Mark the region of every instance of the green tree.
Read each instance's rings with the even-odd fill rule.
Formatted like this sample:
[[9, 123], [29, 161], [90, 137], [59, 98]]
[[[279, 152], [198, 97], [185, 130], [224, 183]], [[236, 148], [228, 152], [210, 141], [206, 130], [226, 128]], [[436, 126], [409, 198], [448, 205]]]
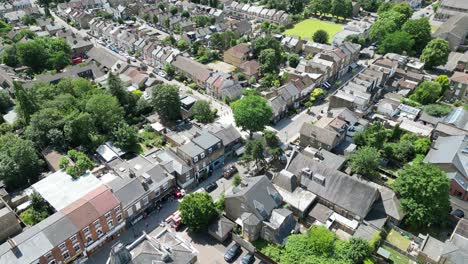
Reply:
[[440, 97], [442, 90], [442, 88], [440, 84], [436, 82], [430, 81], [425, 81], [419, 85], [416, 89], [416, 90], [410, 97], [411, 100], [416, 101], [424, 105], [430, 104], [436, 102], [439, 97]]
[[449, 45], [447, 41], [439, 38], [437, 38], [430, 41], [423, 50], [421, 55], [420, 60], [425, 63], [425, 68], [430, 69], [436, 66], [443, 65], [447, 63], [450, 50]]
[[386, 35], [382, 42], [379, 46], [378, 51], [383, 54], [388, 53], [394, 53], [401, 54], [405, 53], [407, 54], [411, 54], [415, 41], [412, 36], [408, 33], [403, 31], [397, 31]]
[[276, 39], [270, 35], [266, 35], [265, 37], [258, 38], [253, 41], [252, 44], [253, 54], [256, 58], [257, 57], [259, 56], [262, 50], [271, 49], [275, 50], [276, 54], [281, 54], [283, 51], [283, 49], [280, 42]]
[[179, 204], [179, 209], [181, 214], [182, 222], [188, 227], [190, 231], [197, 232], [201, 232], [207, 230], [209, 225], [218, 215], [216, 207], [211, 196], [207, 193], [193, 193], [185, 196], [183, 200]]
[[128, 100], [128, 93], [125, 89], [123, 84], [122, 81], [118, 75], [114, 74], [111, 72], [108, 73], [107, 86], [108, 92], [118, 100], [121, 106], [125, 106], [127, 104]]
[[452, 108], [451, 107], [447, 105], [435, 104], [431, 104], [424, 107], [424, 112], [432, 116], [438, 117], [442, 117], [448, 115]]
[[290, 13], [295, 14], [301, 13], [304, 9], [304, 8], [308, 1], [304, 0], [292, 0], [288, 1], [287, 11]]
[[274, 160], [279, 160], [280, 156], [284, 153], [281, 147], [281, 142], [276, 133], [276, 132], [269, 130], [265, 130], [264, 133], [265, 145], [266, 143], [267, 150], [272, 156]]
[[159, 21], [157, 16], [155, 14], [152, 18], [153, 24], [157, 25]]
[[7, 65], [11, 67], [15, 67], [20, 63], [17, 54], [16, 47], [15, 45], [11, 45], [6, 47], [2, 55], [2, 62]]
[[267, 103], [266, 99], [260, 96], [254, 95], [249, 95], [232, 103], [231, 106], [233, 110], [234, 118], [237, 126], [241, 127], [244, 130], [248, 130], [250, 134], [250, 138], [252, 138], [254, 132], [260, 131], [264, 130], [265, 126], [269, 123], [271, 119], [273, 114], [272, 109]]
[[321, 43], [327, 43], [329, 38], [329, 36], [327, 32], [324, 30], [320, 29], [315, 32], [314, 33], [312, 38], [314, 42]]
[[131, 126], [124, 122], [121, 122], [113, 131], [112, 133], [113, 143], [118, 147], [128, 151], [134, 148], [135, 148], [138, 143], [138, 128], [134, 126]]
[[352, 16], [352, 4], [351, 0], [332, 0], [331, 3], [331, 8], [330, 13], [336, 16], [337, 17], [348, 18]]
[[118, 100], [114, 97], [110, 95], [106, 94], [95, 94], [88, 99], [86, 103], [85, 110], [92, 116], [95, 121], [94, 123], [100, 132], [106, 134], [112, 131], [115, 126], [122, 121], [124, 116], [124, 112], [123, 108], [119, 105]]
[[49, 63], [52, 65], [53, 69], [57, 70], [57, 71], [62, 69], [71, 64], [71, 60], [69, 54], [66, 53], [62, 51], [58, 51], [58, 52], [51, 54], [49, 59]]
[[180, 118], [180, 112], [181, 110], [179, 94], [178, 90], [179, 90], [177, 86], [173, 85], [160, 84], [155, 86], [152, 88], [153, 96], [152, 103], [155, 110], [162, 119], [166, 121], [175, 121]]
[[295, 68], [296, 68], [299, 63], [300, 59], [299, 61], [299, 55], [298, 55], [294, 53], [288, 55], [288, 63], [290, 67]]
[[242, 179], [239, 174], [235, 174], [237, 175], [234, 175], [233, 180], [233, 185], [235, 186], [239, 186], [241, 184], [242, 180]]
[[414, 11], [408, 3], [396, 3], [392, 6], [391, 10], [392, 10], [399, 13], [404, 15], [405, 20], [407, 20], [411, 18], [413, 14]]
[[431, 27], [429, 23], [429, 19], [425, 17], [418, 19], [414, 19], [406, 21], [402, 28], [403, 31], [406, 32], [412, 36], [415, 42], [414, 45], [415, 51], [418, 53], [422, 51], [423, 49], [431, 39]]
[[90, 159], [88, 157], [85, 153], [78, 151], [72, 149], [67, 152], [67, 156], [71, 159], [73, 163], [70, 163], [64, 168], [68, 174], [74, 178], [78, 178], [84, 174], [89, 170], [91, 170], [95, 166], [94, 162]]
[[398, 173], [398, 177], [395, 181], [393, 185], [394, 190], [401, 196], [400, 200], [402, 208], [406, 214], [406, 222], [411, 225], [417, 227], [423, 227], [442, 223], [448, 215], [450, 206], [449, 201], [449, 180], [445, 173], [435, 166], [429, 163], [417, 162], [411, 165], [407, 165]]
[[182, 10], [181, 16], [185, 18], [189, 18], [190, 17], [190, 13], [188, 11], [184, 10], [183, 12]]
[[368, 242], [361, 238], [353, 237], [346, 241], [338, 241], [336, 248], [336, 254], [342, 259], [348, 261], [352, 263], [362, 263], [365, 259], [371, 255], [372, 250]]
[[193, 109], [193, 113], [195, 118], [198, 122], [205, 123], [203, 124], [211, 123], [215, 120], [216, 114], [215, 112], [211, 110], [209, 102], [203, 100], [199, 100], [194, 104]]
[[0, 137], [0, 179], [3, 180], [6, 186], [10, 191], [34, 183], [38, 179], [43, 163], [35, 149], [32, 142], [21, 138], [13, 134], [6, 134]]
[[327, 0], [311, 0], [309, 6], [310, 13], [311, 12], [315, 14], [319, 13], [322, 15], [327, 14], [331, 12], [331, 1]]
[[0, 90], [0, 113], [2, 113], [4, 114], [14, 105], [8, 92], [2, 90], [1, 92]]
[[378, 177], [378, 169], [380, 161], [380, 154], [377, 148], [372, 147], [364, 146], [349, 155], [349, 161], [353, 172], [361, 175], [366, 178], [371, 179]]
[[381, 122], [374, 122], [365, 130], [361, 132], [357, 132], [353, 138], [354, 142], [357, 146], [369, 146], [373, 147], [377, 149], [382, 149], [384, 144], [390, 136], [388, 131]]
[[13, 82], [13, 88], [16, 99], [16, 111], [19, 115], [25, 122], [27, 124], [29, 123], [31, 115], [35, 113], [38, 109], [38, 107], [32, 96], [29, 91], [27, 91], [23, 88], [21, 84], [17, 82]]
[[261, 51], [259, 55], [258, 60], [260, 64], [260, 69], [262, 73], [263, 74], [277, 72], [279, 65], [280, 60], [275, 51], [276, 50], [270, 49], [266, 49]]
[[19, 43], [16, 45], [17, 49], [17, 54], [20, 62], [24, 65], [30, 67], [33, 71], [38, 72], [46, 68], [50, 54], [44, 48], [39, 42], [35, 41], [29, 41], [27, 42]]
[[434, 81], [440, 84], [442, 89], [441, 94], [443, 95], [450, 87], [450, 80], [447, 75], [439, 75]]
[[177, 7], [173, 6], [170, 7], [170, 12], [173, 16], [177, 14], [178, 10]]
[[265, 152], [266, 150], [264, 141], [260, 138], [257, 139], [253, 140], [249, 140], [245, 146], [245, 151], [242, 157], [243, 162], [244, 161], [249, 162], [255, 161], [255, 164], [257, 164], [261, 166], [265, 164]]
[[395, 32], [399, 27], [393, 19], [385, 19], [379, 18], [372, 26], [370, 30], [369, 35], [370, 39], [374, 41], [380, 41], [384, 39], [387, 34]]
[[163, 68], [166, 73], [169, 77], [173, 77], [175, 73], [175, 69], [173, 65], [169, 63], [166, 63]]
[[382, 2], [381, 0], [359, 0], [358, 2], [362, 8], [366, 11], [371, 12], [376, 12], [378, 8]]

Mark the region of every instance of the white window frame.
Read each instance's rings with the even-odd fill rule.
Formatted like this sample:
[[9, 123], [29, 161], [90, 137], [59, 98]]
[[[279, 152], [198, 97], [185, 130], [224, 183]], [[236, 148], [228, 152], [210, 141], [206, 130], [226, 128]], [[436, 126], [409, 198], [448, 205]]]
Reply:
[[119, 205], [118, 207], [114, 208], [114, 212], [117, 214], [121, 212], [121, 209]]
[[205, 157], [205, 153], [203, 153], [205, 152], [201, 153], [200, 157], [201, 155], [201, 159], [204, 159]]
[[88, 226], [84, 228], [83, 231], [85, 235], [86, 235], [90, 234], [90, 231], [89, 226]]
[[[94, 240], [92, 236], [90, 235], [88, 236], [86, 236], [86, 244], [88, 245], [94, 243]], [[89, 240], [90, 238], [90, 242]]]
[[72, 235], [74, 236], [70, 237], [70, 241], [73, 243], [75, 243], [77, 240], [77, 235]]
[[[62, 257], [65, 259], [63, 260], [68, 260], [71, 256], [69, 252], [68, 251], [64, 251], [63, 253], [62, 251]], [[69, 257], [65, 257], [65, 254], [69, 255], [67, 256]]]
[[198, 162], [198, 156], [194, 156], [196, 157], [193, 157], [193, 160], [195, 163]]
[[105, 234], [104, 233], [101, 228], [100, 228], [96, 230], [96, 235], [97, 233], [99, 239], [101, 237]]
[[106, 213], [105, 216], [106, 220], [108, 220], [112, 218], [111, 212], [110, 211]]
[[78, 243], [76, 243], [73, 247], [73, 248], [75, 251], [76, 252], [82, 251], [81, 250], [81, 245]]
[[114, 227], [113, 222], [113, 220], [109, 220], [107, 223], [107, 224], [109, 228], [110, 229]]
[[118, 222], [121, 222], [123, 220], [122, 215], [123, 214], [119, 214], [118, 216], [117, 214], [117, 218]]
[[210, 154], [213, 152], [212, 148], [209, 148], [208, 151], [209, 155]]
[[47, 261], [51, 261], [52, 258], [53, 260], [53, 256], [51, 251], [47, 252], [44, 256], [45, 257]]
[[144, 206], [145, 205], [149, 203], [149, 197], [147, 196], [145, 196], [142, 201], [143, 201]]
[[63, 243], [59, 245], [59, 249], [62, 251], [63, 251], [67, 249], [65, 242], [63, 242]]

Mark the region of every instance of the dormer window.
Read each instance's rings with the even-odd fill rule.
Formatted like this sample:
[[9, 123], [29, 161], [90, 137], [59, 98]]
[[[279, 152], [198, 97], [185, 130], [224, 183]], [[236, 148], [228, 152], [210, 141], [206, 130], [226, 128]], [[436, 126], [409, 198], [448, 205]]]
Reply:
[[201, 159], [205, 158], [205, 153], [201, 153], [200, 157], [201, 155]]
[[196, 157], [193, 157], [193, 160], [195, 163], [198, 162], [198, 156], [194, 156]]

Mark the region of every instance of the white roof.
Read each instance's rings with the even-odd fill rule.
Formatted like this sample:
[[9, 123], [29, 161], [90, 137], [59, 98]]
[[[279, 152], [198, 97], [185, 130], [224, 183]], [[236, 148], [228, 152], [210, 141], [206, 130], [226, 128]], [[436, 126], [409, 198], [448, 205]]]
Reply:
[[116, 158], [117, 158], [125, 154], [126, 153], [119, 148], [115, 146], [112, 142], [109, 141], [104, 144], [99, 146], [96, 151], [106, 162], [109, 162]]
[[91, 191], [94, 190], [102, 185], [101, 181], [95, 177], [92, 173], [87, 173], [75, 179], [62, 170], [60, 170], [32, 185], [32, 188], [40, 194], [47, 202], [53, 206], [56, 211], [59, 211], [82, 197]]

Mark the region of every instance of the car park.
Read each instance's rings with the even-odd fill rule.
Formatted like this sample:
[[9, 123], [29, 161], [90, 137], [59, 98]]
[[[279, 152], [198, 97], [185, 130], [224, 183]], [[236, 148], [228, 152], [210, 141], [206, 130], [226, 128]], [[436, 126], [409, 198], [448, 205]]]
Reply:
[[230, 263], [234, 261], [238, 255], [242, 252], [240, 245], [237, 243], [236, 243], [228, 250], [224, 256], [225, 261]]

